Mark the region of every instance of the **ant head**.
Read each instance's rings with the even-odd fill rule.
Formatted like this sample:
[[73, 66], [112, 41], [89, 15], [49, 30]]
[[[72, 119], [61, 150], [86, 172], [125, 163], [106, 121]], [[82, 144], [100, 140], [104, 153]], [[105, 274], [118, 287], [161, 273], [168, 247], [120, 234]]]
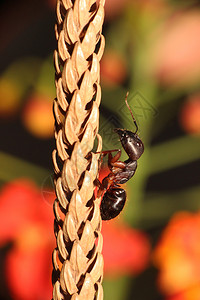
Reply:
[[138, 126], [136, 121], [134, 117], [131, 109], [127, 101], [128, 96], [129, 92], [128, 91], [125, 98], [125, 102], [130, 112], [134, 123], [136, 128], [135, 133], [135, 135], [138, 131]]
[[138, 160], [143, 153], [144, 151], [144, 145], [142, 141], [137, 134], [127, 130], [119, 129], [115, 129], [114, 131], [119, 134], [120, 140], [120, 141], [124, 149], [131, 160]]

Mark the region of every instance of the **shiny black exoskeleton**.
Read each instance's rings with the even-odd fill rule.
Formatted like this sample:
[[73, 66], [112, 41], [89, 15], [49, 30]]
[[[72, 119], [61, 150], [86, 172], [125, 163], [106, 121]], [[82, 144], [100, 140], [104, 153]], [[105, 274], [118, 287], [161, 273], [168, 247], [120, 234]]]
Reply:
[[100, 210], [101, 216], [103, 220], [109, 220], [116, 217], [122, 210], [125, 204], [126, 197], [126, 193], [124, 189], [115, 186], [111, 186], [104, 195], [104, 196], [101, 202]]
[[[123, 162], [119, 160], [121, 154], [121, 150], [119, 149], [104, 151], [102, 152], [102, 156], [108, 155], [108, 166], [111, 172], [103, 179], [102, 183], [99, 182], [98, 196], [101, 196], [106, 189], [101, 202], [100, 209], [102, 220], [109, 220], [116, 217], [122, 210], [125, 204], [126, 198], [126, 194], [125, 190], [120, 187], [119, 184], [123, 184], [127, 182], [135, 173], [137, 166], [137, 161], [144, 152], [144, 147], [143, 143], [137, 134], [138, 128], [136, 121], [128, 104], [127, 101], [128, 92], [125, 99], [125, 101], [127, 106], [132, 116], [134, 123], [136, 127], [136, 131], [134, 132], [122, 129], [115, 129], [114, 131], [119, 135], [120, 141], [122, 145], [128, 156], [127, 160]], [[116, 155], [114, 156], [110, 153], [117, 151]]]

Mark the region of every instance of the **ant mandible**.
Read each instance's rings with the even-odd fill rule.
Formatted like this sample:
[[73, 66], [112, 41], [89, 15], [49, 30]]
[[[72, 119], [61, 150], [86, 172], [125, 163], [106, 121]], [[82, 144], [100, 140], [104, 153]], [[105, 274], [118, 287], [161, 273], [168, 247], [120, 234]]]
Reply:
[[[115, 218], [122, 210], [125, 204], [126, 198], [126, 194], [125, 190], [120, 187], [119, 184], [123, 184], [127, 182], [135, 173], [137, 166], [137, 161], [144, 152], [144, 147], [143, 143], [137, 134], [138, 130], [138, 126], [132, 112], [130, 107], [127, 101], [128, 93], [127, 93], [125, 98], [125, 102], [131, 114], [134, 123], [136, 128], [135, 132], [130, 131], [123, 129], [113, 129], [119, 135], [120, 141], [124, 149], [128, 156], [128, 159], [123, 162], [119, 160], [121, 154], [121, 150], [119, 149], [110, 150], [101, 152], [102, 157], [108, 154], [108, 165], [110, 172], [102, 181], [102, 183], [100, 183], [99, 179], [97, 184], [98, 188], [97, 196], [99, 197], [106, 191], [103, 196], [100, 207], [100, 211], [102, 220], [109, 220]], [[117, 151], [116, 155], [112, 156], [111, 153]]]

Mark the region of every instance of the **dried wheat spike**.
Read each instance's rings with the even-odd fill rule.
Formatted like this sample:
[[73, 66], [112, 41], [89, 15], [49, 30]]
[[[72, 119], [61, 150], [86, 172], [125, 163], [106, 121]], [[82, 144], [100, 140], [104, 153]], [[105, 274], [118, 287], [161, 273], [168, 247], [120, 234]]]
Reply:
[[57, 96], [54, 102], [55, 130], [56, 148], [52, 153], [55, 176], [55, 188], [57, 198], [54, 203], [55, 227], [55, 234], [57, 242], [57, 246], [53, 253], [53, 300], [65, 299], [82, 300], [103, 299], [103, 291], [101, 286], [103, 270], [103, 260], [101, 252], [102, 248], [101, 221], [99, 206], [100, 199], [95, 199], [94, 192], [95, 188], [94, 181], [98, 174], [98, 164], [99, 154], [92, 152], [94, 145], [94, 140], [97, 139], [97, 146], [96, 153], [102, 150], [101, 138], [98, 134], [99, 118], [99, 108], [101, 97], [99, 62], [103, 53], [105, 42], [102, 33], [102, 26], [104, 18], [104, 0], [57, 0], [57, 22], [55, 30], [58, 47], [54, 54], [55, 72]]

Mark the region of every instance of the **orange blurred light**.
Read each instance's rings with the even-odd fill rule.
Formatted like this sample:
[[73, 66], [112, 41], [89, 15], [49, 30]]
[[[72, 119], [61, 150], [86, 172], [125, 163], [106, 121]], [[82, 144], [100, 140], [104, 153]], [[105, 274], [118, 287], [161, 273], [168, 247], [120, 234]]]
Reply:
[[182, 127], [187, 133], [192, 134], [200, 134], [200, 94], [195, 94], [197, 95], [192, 95], [184, 104], [180, 113], [180, 123]]
[[160, 289], [167, 295], [171, 297], [194, 287], [195, 286], [200, 286], [200, 242], [199, 244], [200, 236], [200, 213], [195, 213], [183, 212], [181, 213], [177, 213], [171, 220], [162, 235], [153, 255], [153, 261], [160, 270], [158, 281]]
[[22, 116], [22, 120], [24, 125], [29, 132], [37, 137], [42, 138], [49, 138], [53, 136], [54, 121], [52, 109], [52, 99], [47, 98], [46, 96], [40, 95], [35, 94], [30, 97], [27, 102], [24, 108]]
[[196, 300], [200, 299], [200, 285], [198, 284], [194, 286], [192, 286], [189, 288], [180, 293], [174, 295], [166, 298], [166, 300]]
[[118, 85], [123, 84], [127, 77], [127, 69], [125, 61], [121, 55], [115, 51], [113, 50], [107, 50], [102, 58], [100, 65], [101, 77], [102, 84], [109, 87], [111, 87]]

